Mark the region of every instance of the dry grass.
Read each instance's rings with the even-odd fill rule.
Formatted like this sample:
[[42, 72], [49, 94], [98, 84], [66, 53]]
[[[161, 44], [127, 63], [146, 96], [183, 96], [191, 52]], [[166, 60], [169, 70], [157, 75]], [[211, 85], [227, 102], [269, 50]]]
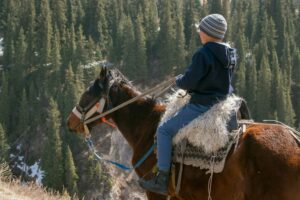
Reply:
[[69, 200], [71, 199], [67, 193], [64, 195], [60, 195], [56, 193], [47, 192], [45, 189], [33, 183], [31, 184], [24, 184], [22, 183], [18, 180], [13, 180], [10, 175], [9, 170], [8, 168], [2, 165], [0, 165], [0, 200]]

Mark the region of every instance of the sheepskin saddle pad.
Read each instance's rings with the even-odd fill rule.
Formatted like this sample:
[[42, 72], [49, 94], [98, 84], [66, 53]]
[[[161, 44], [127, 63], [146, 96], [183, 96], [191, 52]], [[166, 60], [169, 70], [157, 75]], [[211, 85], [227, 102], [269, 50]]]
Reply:
[[[199, 167], [202, 169], [207, 170], [207, 173], [219, 173], [223, 171], [226, 158], [232, 146], [238, 139], [240, 133], [237, 122], [237, 113], [242, 103], [243, 99], [234, 95], [230, 95], [226, 99], [215, 104], [209, 110], [198, 117], [181, 129], [173, 139], [173, 162]], [[182, 90], [178, 90], [169, 97], [166, 111], [161, 120], [161, 123], [165, 122], [178, 112], [183, 106], [189, 102], [191, 96], [187, 95], [183, 96], [185, 92]]]

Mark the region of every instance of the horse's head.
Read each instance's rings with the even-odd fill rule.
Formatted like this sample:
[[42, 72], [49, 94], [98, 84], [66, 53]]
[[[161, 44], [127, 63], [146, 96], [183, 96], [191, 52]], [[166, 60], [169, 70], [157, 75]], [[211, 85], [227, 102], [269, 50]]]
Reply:
[[67, 123], [69, 130], [75, 132], [87, 135], [89, 134], [89, 129], [102, 122], [101, 120], [97, 120], [86, 124], [86, 121], [95, 116], [100, 114], [104, 112], [104, 111], [108, 106], [108, 96], [110, 85], [110, 78], [111, 74], [109, 72], [106, 67], [103, 67], [99, 75], [84, 92], [81, 97], [78, 105], [74, 107], [67, 120]]

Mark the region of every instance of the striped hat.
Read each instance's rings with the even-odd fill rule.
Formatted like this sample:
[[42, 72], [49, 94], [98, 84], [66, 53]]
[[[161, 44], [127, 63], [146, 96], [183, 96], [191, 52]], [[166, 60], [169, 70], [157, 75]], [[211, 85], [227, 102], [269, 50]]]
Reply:
[[200, 22], [200, 23], [199, 27], [200, 31], [207, 33], [206, 34], [215, 38], [222, 39], [224, 38], [227, 28], [227, 24], [226, 20], [222, 15], [218, 14], [212, 14], [203, 18]]

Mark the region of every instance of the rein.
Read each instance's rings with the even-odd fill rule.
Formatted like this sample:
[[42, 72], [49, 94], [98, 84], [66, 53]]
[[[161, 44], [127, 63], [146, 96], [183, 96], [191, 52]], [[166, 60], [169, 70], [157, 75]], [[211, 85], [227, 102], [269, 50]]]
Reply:
[[[156, 144], [154, 143], [146, 153], [142, 157], [133, 167], [128, 167], [122, 164], [109, 160], [103, 158], [102, 156], [98, 155], [91, 139], [90, 131], [87, 125], [88, 124], [97, 120], [100, 119], [105, 123], [109, 125], [114, 128], [117, 128], [116, 125], [108, 121], [105, 116], [118, 110], [128, 105], [149, 94], [156, 93], [155, 97], [159, 96], [166, 91], [175, 84], [176, 77], [175, 77], [158, 85], [135, 97], [107, 111], [103, 112], [106, 101], [106, 99], [103, 97], [98, 101], [85, 113], [85, 109], [75, 106], [72, 111], [74, 115], [80, 119], [80, 123], [77, 125], [83, 124], [84, 128], [84, 132], [86, 137], [85, 140], [90, 150], [96, 158], [98, 160], [107, 162], [127, 171], [131, 171], [139, 167], [153, 152], [155, 148]], [[107, 93], [108, 95], [112, 83], [108, 88]], [[99, 114], [93, 117], [92, 117], [95, 113]], [[109, 101], [107, 95], [107, 102]], [[81, 109], [82, 113], [79, 111]]]
[[133, 170], [137, 168], [151, 155], [154, 150], [156, 146], [156, 143], [153, 144], [150, 148], [136, 164], [132, 167], [128, 167], [124, 165], [111, 160], [106, 159], [101, 156], [98, 154], [97, 153], [95, 148], [91, 139], [91, 137], [89, 137], [85, 139], [85, 141], [87, 144], [89, 148], [89, 149], [93, 154], [96, 158], [96, 159], [100, 161], [104, 161], [114, 165], [119, 168], [124, 170], [127, 171], [131, 172]]
[[[162, 94], [161, 91], [166, 91], [168, 89], [175, 83], [176, 78], [174, 76], [173, 78], [158, 85], [137, 96], [115, 107], [103, 113], [89, 119], [84, 122], [86, 124], [90, 123], [109, 114], [114, 112], [132, 103], [145, 96], [153, 93], [158, 92], [161, 94]], [[160, 91], [160, 89], [161, 89], [163, 90]], [[156, 96], [157, 98], [157, 95]]]

